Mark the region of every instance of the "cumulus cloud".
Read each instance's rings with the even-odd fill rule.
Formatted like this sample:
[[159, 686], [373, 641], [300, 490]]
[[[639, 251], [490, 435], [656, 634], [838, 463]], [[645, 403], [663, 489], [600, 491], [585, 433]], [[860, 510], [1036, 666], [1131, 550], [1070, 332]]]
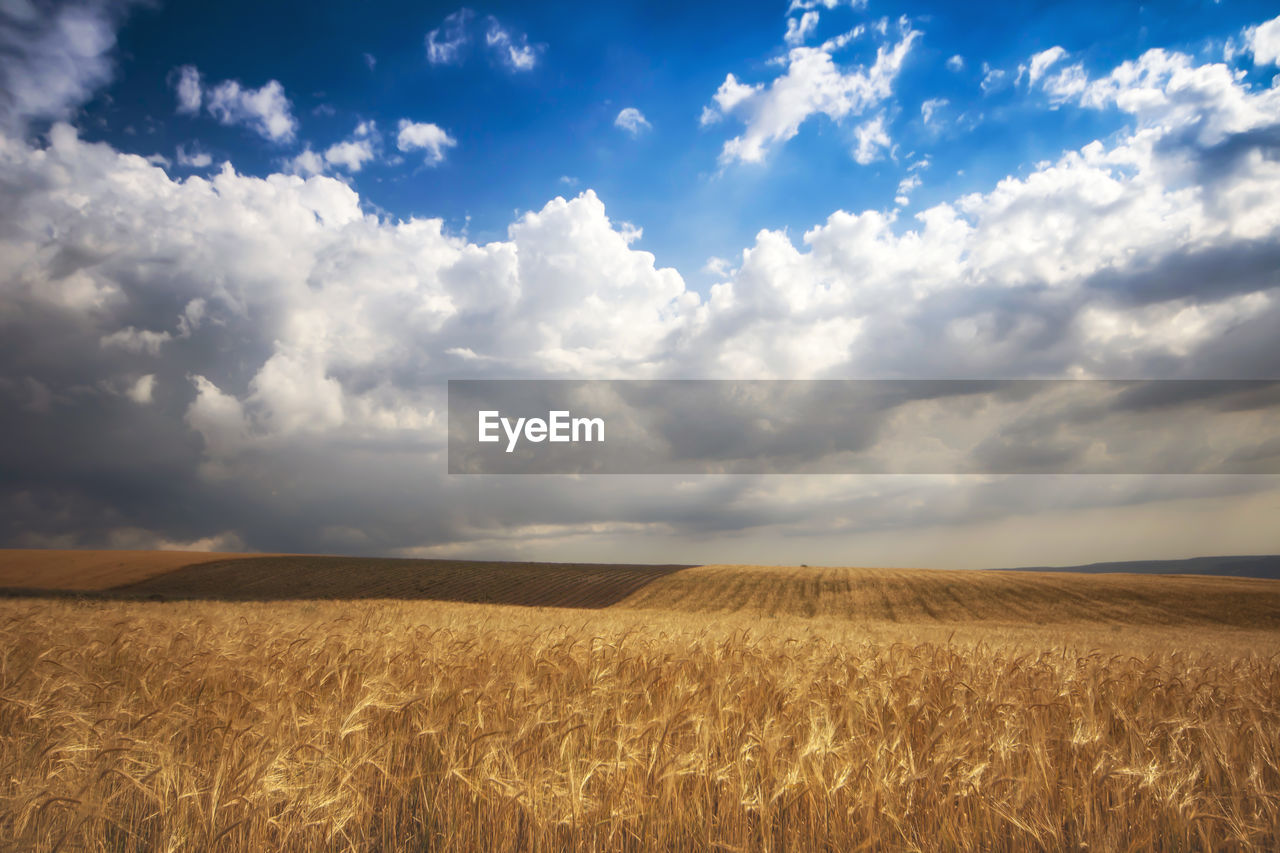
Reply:
[[291, 104], [284, 92], [283, 86], [277, 81], [272, 80], [257, 89], [244, 88], [238, 81], [225, 81], [207, 91], [207, 109], [221, 124], [246, 126], [268, 140], [275, 142], [286, 142], [293, 139], [296, 128], [296, 121], [292, 115]]
[[957, 54], [950, 57], [946, 62], [946, 67], [953, 72], [959, 72], [963, 70], [966, 65], [962, 56]]
[[343, 140], [331, 146], [325, 151], [324, 158], [327, 163], [342, 167], [351, 172], [359, 172], [363, 164], [375, 158], [371, 142], [367, 139]]
[[308, 176], [325, 174], [328, 167], [324, 154], [314, 151], [309, 145], [293, 157], [286, 160], [284, 165], [287, 172], [302, 176]]
[[331, 146], [324, 152], [324, 162], [330, 165], [339, 166], [353, 173], [361, 170], [364, 164], [377, 157], [376, 150], [380, 143], [380, 136], [373, 121], [364, 121], [359, 123], [350, 137]]
[[[1273, 87], [1254, 92], [1241, 85], [1235, 73], [1223, 63], [1196, 64], [1189, 55], [1157, 48], [1148, 50], [1137, 59], [1121, 63], [1109, 73], [1092, 79], [1079, 62], [1043, 78], [1042, 88], [1055, 100], [1095, 109], [1115, 108], [1134, 117], [1147, 136], [1168, 135], [1169, 142], [1194, 140], [1199, 147], [1217, 152], [1202, 165], [1234, 163], [1248, 151], [1274, 152], [1274, 117], [1280, 105], [1280, 89]], [[1222, 146], [1230, 137], [1238, 140], [1234, 146]]]
[[900, 32], [897, 42], [879, 45], [874, 63], [843, 69], [835, 63], [834, 54], [848, 45], [860, 31], [853, 30], [815, 47], [794, 47], [786, 55], [784, 73], [766, 84], [745, 85], [729, 73], [713, 97], [714, 106], [705, 108], [700, 120], [704, 126], [730, 115], [740, 116], [746, 127], [743, 133], [725, 142], [720, 157], [721, 164], [763, 161], [771, 148], [794, 137], [805, 120], [814, 115], [824, 115], [837, 122], [866, 112], [891, 96], [894, 82], [911, 47], [921, 35], [903, 19], [898, 24]]
[[614, 125], [630, 133], [633, 137], [645, 130], [650, 130], [652, 126], [640, 110], [634, 107], [627, 107], [620, 111], [614, 121]]
[[1257, 26], [1247, 28], [1244, 33], [1244, 40], [1249, 50], [1253, 55], [1254, 62], [1259, 65], [1280, 64], [1280, 16], [1279, 16]]
[[22, 134], [29, 120], [53, 120], [67, 118], [96, 90], [110, 79], [113, 69], [110, 53], [116, 42], [116, 27], [131, 3], [90, 1], [75, 3], [44, 3], [14, 2], [0, 4], [0, 129]]
[[292, 113], [292, 105], [279, 81], [271, 80], [257, 89], [245, 88], [239, 81], [227, 80], [213, 86], [203, 86], [201, 73], [195, 66], [185, 65], [173, 70], [170, 77], [177, 101], [177, 112], [185, 114], [198, 114], [202, 104], [210, 115], [224, 125], [239, 125], [247, 127], [271, 142], [288, 142], [294, 138], [297, 123]]
[[444, 160], [446, 150], [457, 145], [456, 140], [440, 127], [432, 123], [416, 122], [403, 118], [399, 123], [397, 139], [397, 146], [401, 152], [421, 150], [426, 152], [425, 164], [435, 166]]

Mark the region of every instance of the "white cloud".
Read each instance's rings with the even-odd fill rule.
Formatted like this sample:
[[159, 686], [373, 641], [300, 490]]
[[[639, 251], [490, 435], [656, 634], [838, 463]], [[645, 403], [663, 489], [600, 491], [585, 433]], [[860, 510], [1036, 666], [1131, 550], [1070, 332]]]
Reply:
[[362, 58], [368, 69], [372, 71], [376, 69], [377, 61], [376, 57], [372, 54], [364, 51]]
[[700, 119], [700, 124], [705, 127], [721, 120], [725, 114], [731, 112], [739, 105], [751, 99], [764, 88], [763, 84], [748, 85], [739, 83], [733, 74], [729, 73], [724, 81], [713, 96], [715, 107], [709, 106], [704, 106]]
[[432, 64], [452, 65], [461, 63], [464, 55], [464, 49], [469, 41], [468, 27], [475, 14], [470, 9], [462, 8], [446, 17], [441, 26], [429, 32], [425, 40], [428, 61]]
[[1057, 102], [1073, 101], [1081, 106], [1098, 109], [1114, 107], [1135, 117], [1139, 127], [1163, 134], [1187, 133], [1201, 146], [1216, 146], [1228, 136], [1267, 126], [1280, 108], [1280, 88], [1272, 87], [1251, 92], [1242, 86], [1238, 75], [1223, 63], [1196, 64], [1190, 55], [1153, 48], [1134, 60], [1124, 62], [1107, 74], [1091, 80], [1081, 65], [1075, 64], [1044, 78], [1042, 87]]
[[181, 114], [198, 114], [202, 105], [202, 86], [200, 73], [195, 66], [185, 65], [175, 70], [173, 78], [173, 84], [178, 103], [177, 112]]
[[854, 160], [861, 165], [867, 165], [881, 158], [883, 152], [890, 147], [891, 142], [884, 125], [884, 115], [880, 114], [873, 119], [861, 125], [855, 129], [856, 144], [853, 153]]
[[727, 259], [715, 256], [708, 258], [702, 269], [702, 272], [722, 278], [729, 276], [732, 270], [732, 262]]
[[292, 105], [278, 81], [272, 79], [258, 89], [244, 88], [238, 81], [228, 80], [213, 86], [205, 86], [198, 68], [192, 65], [185, 65], [174, 69], [170, 74], [169, 80], [175, 91], [178, 114], [198, 115], [203, 105], [207, 112], [222, 124], [246, 126], [271, 142], [289, 142], [294, 138], [297, 123], [292, 113]]
[[627, 107], [620, 111], [614, 121], [615, 126], [627, 131], [634, 137], [642, 131], [651, 129], [652, 125], [648, 121], [640, 110], [634, 107]]
[[490, 16], [487, 20], [485, 40], [486, 45], [509, 70], [517, 72], [531, 71], [536, 65], [539, 55], [544, 48], [544, 45], [530, 45], [525, 34], [513, 34], [499, 23], [497, 19]]
[[1064, 68], [1058, 72], [1044, 79], [1043, 88], [1050, 96], [1051, 101], [1057, 105], [1077, 98], [1083, 94], [1088, 84], [1088, 76], [1081, 63], [1077, 63]]
[[905, 207], [909, 202], [909, 197], [912, 192], [921, 185], [922, 181], [918, 174], [912, 173], [901, 179], [898, 185], [895, 200], [895, 204], [900, 207]]
[[325, 161], [329, 164], [342, 167], [351, 172], [359, 172], [364, 164], [375, 157], [371, 142], [365, 138], [360, 140], [344, 140], [329, 147], [324, 154]]
[[944, 98], [932, 98], [925, 101], [921, 104], [921, 113], [925, 124], [933, 127], [935, 118], [941, 109], [949, 105], [949, 100]]
[[[425, 40], [428, 62], [437, 65], [460, 65], [465, 61], [467, 49], [473, 38], [475, 13], [465, 6], [446, 17], [440, 27], [429, 32]], [[546, 45], [530, 44], [526, 34], [511, 31], [492, 15], [485, 17], [483, 41], [492, 56], [507, 69], [514, 72], [527, 72], [535, 68]]]
[[1053, 46], [1032, 56], [1029, 64], [1028, 85], [1035, 85], [1047, 69], [1057, 63], [1068, 54], [1061, 46]]
[[0, 5], [0, 129], [21, 133], [30, 119], [63, 119], [69, 117], [92, 93], [112, 77], [112, 68], [109, 53], [116, 43], [115, 27], [130, 3], [93, 2], [76, 3], [9, 3]]
[[950, 57], [946, 62], [946, 67], [953, 72], [959, 72], [963, 70], [966, 65], [962, 56], [957, 54]]
[[400, 151], [422, 150], [426, 152], [426, 165], [436, 165], [443, 161], [446, 149], [457, 146], [456, 140], [440, 127], [432, 123], [417, 123], [403, 118], [399, 123], [397, 142], [397, 146]]
[[846, 5], [854, 9], [865, 8], [868, 0], [792, 0], [788, 9], [788, 14], [797, 11], [814, 9], [821, 7], [830, 10], [837, 8], [842, 5]]
[[229, 80], [205, 89], [204, 94], [207, 111], [222, 124], [246, 126], [268, 140], [274, 142], [288, 142], [294, 138], [297, 124], [292, 114], [292, 106], [285, 94], [283, 86], [274, 79], [256, 89], [245, 88], [237, 81]]
[[819, 19], [819, 13], [815, 11], [807, 11], [799, 18], [787, 18], [787, 29], [783, 39], [788, 46], [797, 46], [803, 44], [816, 29]]
[[211, 155], [194, 146], [190, 149], [180, 143], [176, 148], [176, 160], [179, 165], [187, 168], [200, 169], [209, 167], [212, 163]]
[[899, 207], [904, 207], [910, 202], [910, 194], [922, 184], [922, 180], [919, 175], [920, 171], [929, 167], [930, 162], [927, 157], [911, 164], [908, 168], [908, 174], [900, 180], [895, 196], [895, 204]]
[[159, 332], [140, 330], [130, 326], [102, 337], [99, 344], [103, 347], [117, 347], [135, 353], [143, 353], [154, 356], [159, 354], [160, 348], [172, 338], [168, 331]]
[[325, 158], [322, 154], [316, 152], [308, 146], [292, 158], [288, 159], [285, 164], [285, 168], [289, 173], [304, 176], [320, 175], [325, 173], [327, 169]]
[[920, 34], [904, 21], [899, 22], [901, 37], [895, 44], [882, 44], [872, 65], [845, 70], [834, 64], [833, 53], [847, 45], [854, 35], [852, 31], [816, 47], [796, 47], [790, 50], [785, 61], [786, 72], [767, 84], [743, 85], [730, 73], [713, 97], [716, 107], [714, 111], [705, 110], [700, 122], [706, 126], [718, 115], [740, 115], [746, 131], [724, 143], [720, 163], [763, 161], [769, 149], [794, 137], [805, 120], [814, 115], [824, 115], [838, 122], [848, 117], [859, 115], [890, 97], [894, 81], [907, 55]]
[[126, 392], [127, 397], [140, 405], [146, 405], [152, 402], [155, 379], [155, 374], [148, 374], [140, 377]]
[[373, 121], [364, 121], [359, 123], [350, 137], [331, 146], [324, 152], [324, 161], [328, 164], [342, 167], [351, 172], [359, 172], [364, 164], [372, 160], [377, 156], [376, 149], [380, 144], [380, 136]]
[[301, 152], [283, 162], [286, 172], [304, 177], [309, 176], [331, 174], [334, 167], [353, 173], [361, 171], [364, 165], [379, 158], [382, 152], [382, 137], [374, 121], [360, 121], [348, 137], [333, 144], [322, 151], [313, 150], [309, 143]]
[[243, 449], [250, 440], [249, 425], [241, 402], [231, 395], [225, 393], [204, 376], [196, 375], [190, 377], [196, 391], [196, 396], [184, 415], [184, 422], [204, 440], [206, 454], [215, 458], [232, 456]]
[[1006, 87], [1008, 83], [1007, 78], [1007, 72], [1001, 69], [994, 68], [984, 61], [982, 68], [984, 76], [980, 84], [981, 91], [986, 95], [1000, 90]]
[[1254, 63], [1258, 65], [1280, 64], [1280, 17], [1276, 17], [1258, 26], [1247, 28], [1243, 34], [1244, 40], [1253, 56]]

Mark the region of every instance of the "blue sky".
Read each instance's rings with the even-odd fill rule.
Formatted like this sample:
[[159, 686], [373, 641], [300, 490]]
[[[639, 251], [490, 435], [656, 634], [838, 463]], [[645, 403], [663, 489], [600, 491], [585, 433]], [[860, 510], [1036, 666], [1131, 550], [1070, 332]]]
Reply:
[[[133, 547], [667, 562], [728, 561], [980, 567], [1279, 551], [1280, 478], [1273, 475], [468, 477], [446, 474], [446, 382], [458, 378], [950, 379], [955, 378], [1277, 379], [1280, 370], [1280, 16], [1264, 3], [946, 5], [927, 2], [523, 5], [140, 3], [127, 0], [0, 0], [0, 544], [30, 547]], [[1020, 426], [1049, 458], [1080, 459], [1090, 448], [1036, 422]], [[1144, 471], [1196, 455], [1143, 435]], [[1232, 423], [1244, 435], [1271, 435], [1275, 420], [1246, 406]], [[1114, 428], [1111, 439], [1132, 450], [1134, 431]]]
[[[1246, 26], [1266, 18], [1270, 4], [1202, 1], [1156, 4], [1035, 3], [1001, 5], [879, 2], [816, 7], [817, 25], [800, 44], [812, 46], [861, 26], [868, 30], [832, 56], [839, 67], [854, 72], [873, 63], [878, 47], [898, 41], [903, 24], [919, 32], [885, 99], [836, 121], [820, 113], [805, 118], [796, 137], [770, 148], [763, 163], [719, 163], [722, 144], [743, 128], [735, 115], [704, 128], [698, 118], [728, 73], [746, 84], [768, 83], [782, 72], [787, 22], [804, 16], [781, 3], [713, 4], [501, 4], [467, 7], [413, 3], [280, 5], [175, 3], [136, 11], [119, 33], [118, 77], [86, 107], [85, 136], [143, 155], [199, 148], [249, 174], [268, 174], [307, 145], [321, 151], [351, 135], [358, 122], [373, 120], [389, 143], [400, 119], [434, 123], [458, 141], [439, 165], [424, 168], [419, 158], [380, 157], [357, 172], [331, 170], [357, 187], [365, 204], [395, 217], [443, 217], [450, 228], [480, 241], [503, 238], [514, 211], [538, 209], [548, 198], [594, 188], [615, 218], [643, 227], [642, 247], [702, 290], [715, 277], [701, 269], [710, 256], [733, 257], [763, 227], [801, 233], [833, 210], [893, 209], [900, 180], [918, 172], [921, 181], [897, 216], [909, 228], [911, 213], [976, 190], [1124, 127], [1124, 115], [1063, 105], [1050, 109], [1045, 94], [1015, 80], [1032, 55], [1058, 44], [1095, 74], [1156, 46], [1215, 57]], [[207, 81], [237, 80], [249, 89], [279, 80], [299, 126], [293, 140], [271, 143], [243, 126], [222, 126], [209, 115], [175, 116], [173, 69], [196, 66]], [[462, 8], [472, 12], [456, 62], [432, 63], [425, 39]], [[531, 68], [515, 71], [484, 45], [488, 20], [537, 51]], [[862, 165], [851, 156], [856, 127], [882, 113], [891, 144]], [[650, 125], [633, 135], [613, 123], [626, 107], [638, 108]], [[944, 99], [926, 123], [920, 107]], [[1254, 75], [1247, 54], [1235, 64]]]

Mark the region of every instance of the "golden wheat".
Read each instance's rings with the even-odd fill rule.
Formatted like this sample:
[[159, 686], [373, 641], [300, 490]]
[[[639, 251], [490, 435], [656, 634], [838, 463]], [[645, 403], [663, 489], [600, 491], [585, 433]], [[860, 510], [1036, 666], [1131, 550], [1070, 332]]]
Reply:
[[528, 609], [440, 603], [123, 603], [13, 600], [0, 602], [0, 847], [43, 850], [773, 850], [1278, 849], [1280, 840], [1280, 653], [1274, 633], [1200, 629], [1059, 630], [1052, 640], [1029, 628], [858, 625], [819, 620], [730, 617], [717, 624], [689, 614]]

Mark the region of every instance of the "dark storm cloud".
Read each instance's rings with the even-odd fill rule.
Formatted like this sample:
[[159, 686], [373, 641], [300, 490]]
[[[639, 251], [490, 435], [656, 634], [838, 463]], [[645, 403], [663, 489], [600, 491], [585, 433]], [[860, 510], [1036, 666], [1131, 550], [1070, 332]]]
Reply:
[[1210, 303], [1239, 294], [1266, 291], [1280, 286], [1280, 247], [1274, 240], [1241, 240], [1229, 244], [1201, 249], [1183, 249], [1157, 259], [1147, 267], [1103, 270], [1086, 281], [1086, 286], [1095, 289], [1121, 304], [1144, 305], [1178, 299], [1186, 299], [1196, 303]]

